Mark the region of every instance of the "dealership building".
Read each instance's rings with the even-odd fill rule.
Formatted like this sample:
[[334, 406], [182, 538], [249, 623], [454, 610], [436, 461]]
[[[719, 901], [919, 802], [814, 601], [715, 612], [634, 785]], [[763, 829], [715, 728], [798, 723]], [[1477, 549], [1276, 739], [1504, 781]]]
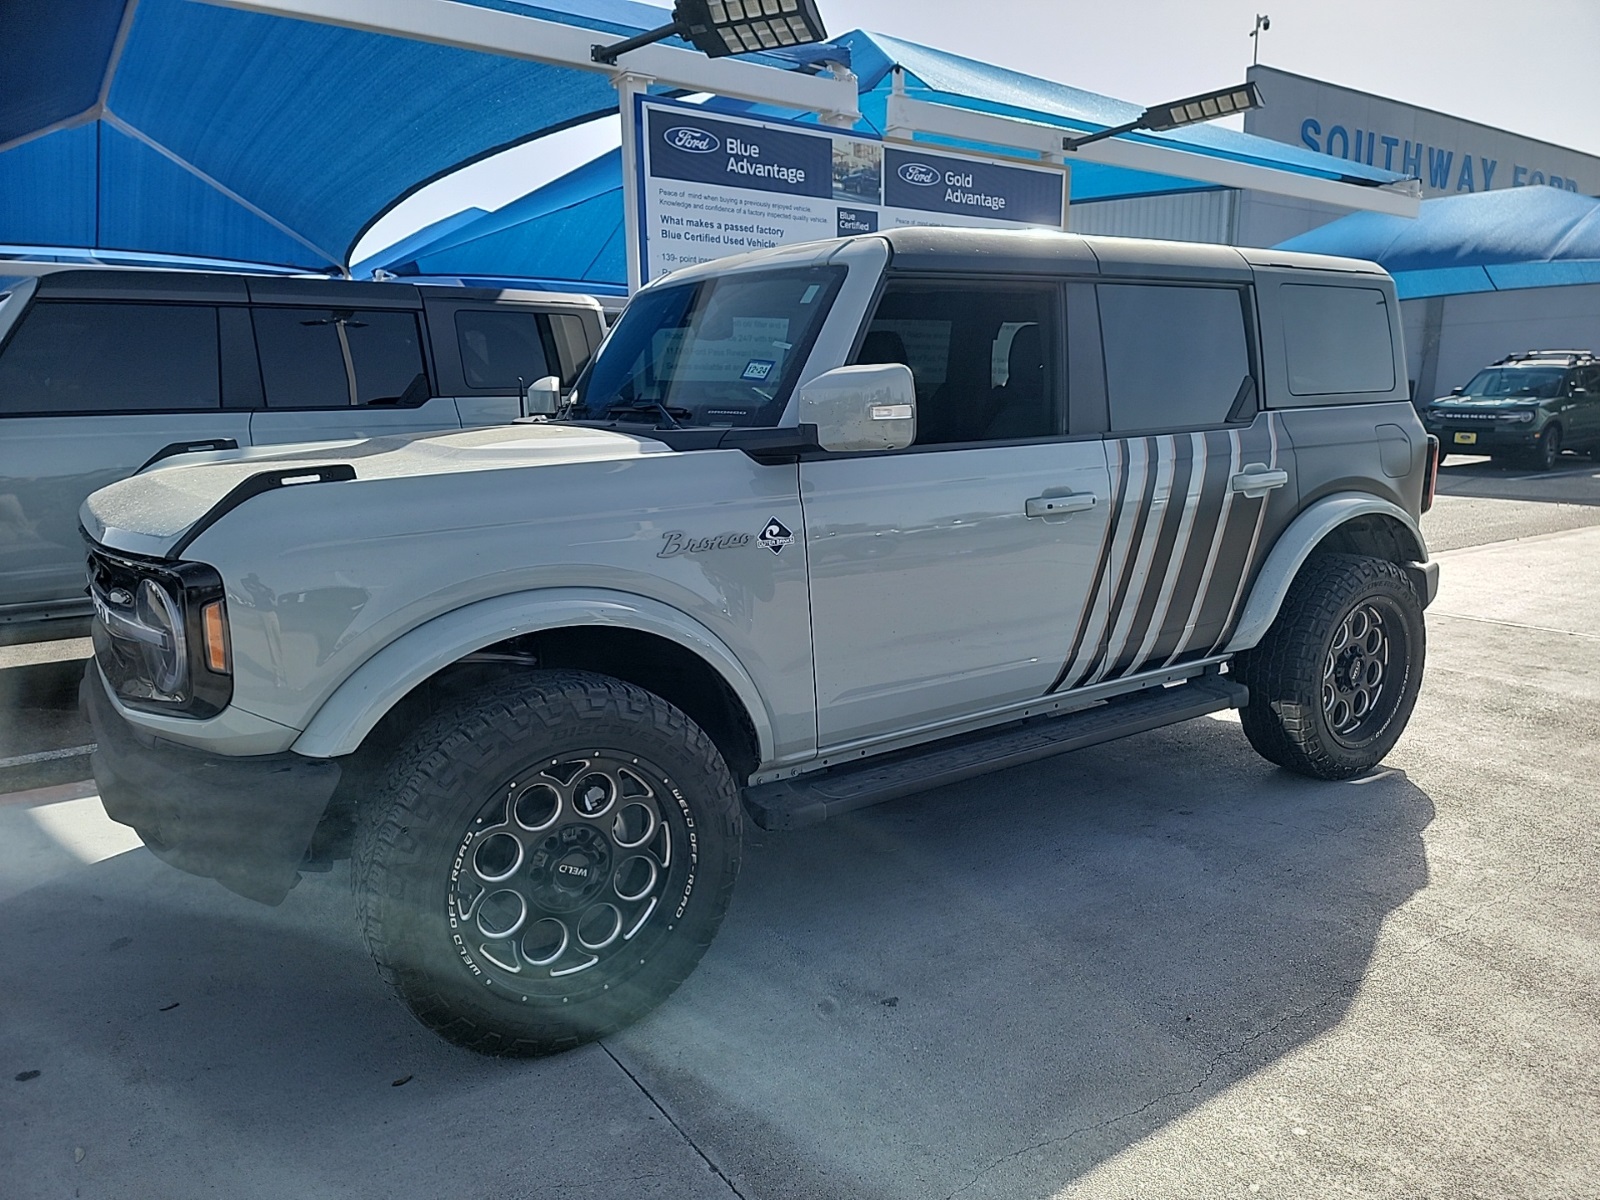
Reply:
[[[1245, 113], [1244, 131], [1279, 142], [1419, 178], [1424, 199], [1527, 186], [1551, 186], [1590, 196], [1600, 195], [1600, 157], [1405, 103], [1264, 66], [1254, 66], [1247, 77], [1259, 87], [1265, 106]], [[1270, 247], [1346, 215], [1348, 210], [1263, 192], [1221, 188], [1212, 190], [1074, 203], [1070, 224], [1074, 231]]]

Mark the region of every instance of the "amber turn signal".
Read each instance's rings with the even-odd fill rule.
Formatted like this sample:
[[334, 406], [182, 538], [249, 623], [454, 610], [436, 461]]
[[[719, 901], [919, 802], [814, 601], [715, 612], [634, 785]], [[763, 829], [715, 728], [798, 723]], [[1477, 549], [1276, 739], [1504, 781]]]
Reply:
[[230, 668], [228, 639], [222, 601], [218, 600], [205, 605], [202, 612], [205, 655], [208, 668], [215, 673], [226, 674]]

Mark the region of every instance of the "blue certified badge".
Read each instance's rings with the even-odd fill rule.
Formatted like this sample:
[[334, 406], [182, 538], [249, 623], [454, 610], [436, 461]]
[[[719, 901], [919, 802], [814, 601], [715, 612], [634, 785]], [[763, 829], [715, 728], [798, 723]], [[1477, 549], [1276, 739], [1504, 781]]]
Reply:
[[742, 374], [742, 379], [760, 381], [767, 379], [776, 364], [771, 360], [750, 360]]

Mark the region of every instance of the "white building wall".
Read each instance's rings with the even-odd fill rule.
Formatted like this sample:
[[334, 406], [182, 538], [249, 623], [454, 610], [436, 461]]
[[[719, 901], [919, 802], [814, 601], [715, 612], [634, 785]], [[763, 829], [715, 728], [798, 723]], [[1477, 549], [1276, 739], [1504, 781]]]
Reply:
[[1416, 384], [1416, 399], [1426, 401], [1466, 383], [1480, 368], [1508, 354], [1535, 349], [1576, 349], [1600, 352], [1600, 285], [1578, 285], [1469, 294], [1401, 301], [1409, 376]]
[[1236, 209], [1239, 193], [1229, 188], [1176, 194], [1097, 201], [1072, 202], [1068, 211], [1068, 228], [1075, 233], [1225, 244], [1232, 244], [1236, 230]]

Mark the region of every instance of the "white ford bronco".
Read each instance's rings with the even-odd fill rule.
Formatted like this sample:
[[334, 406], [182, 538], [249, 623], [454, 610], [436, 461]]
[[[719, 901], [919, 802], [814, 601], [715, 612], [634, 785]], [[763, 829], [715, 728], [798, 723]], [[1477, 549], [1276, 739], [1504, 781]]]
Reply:
[[488, 1053], [550, 1053], [599, 1036], [647, 1012], [688, 975], [717, 930], [735, 882], [744, 820], [777, 830], [1222, 709], [1239, 708], [1245, 736], [1270, 761], [1315, 778], [1342, 779], [1373, 768], [1401, 736], [1422, 681], [1425, 610], [1438, 581], [1419, 530], [1438, 454], [1408, 399], [1393, 281], [1373, 264], [1232, 248], [1030, 233], [910, 229], [735, 257], [674, 273], [638, 293], [565, 404], [551, 379], [532, 388], [537, 418], [509, 427], [181, 455], [94, 494], [83, 507], [97, 652], [82, 691], [99, 739], [94, 768], [106, 809], [169, 863], [276, 904], [307, 869], [351, 856], [359, 922], [382, 974], [421, 1021], [451, 1040]]

